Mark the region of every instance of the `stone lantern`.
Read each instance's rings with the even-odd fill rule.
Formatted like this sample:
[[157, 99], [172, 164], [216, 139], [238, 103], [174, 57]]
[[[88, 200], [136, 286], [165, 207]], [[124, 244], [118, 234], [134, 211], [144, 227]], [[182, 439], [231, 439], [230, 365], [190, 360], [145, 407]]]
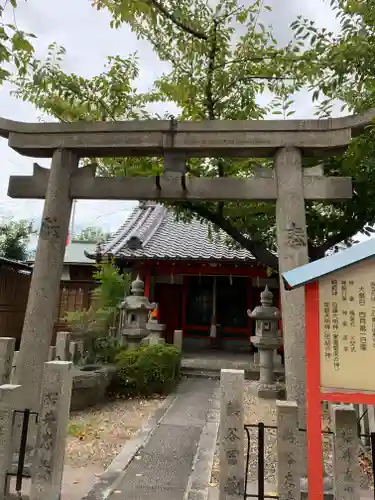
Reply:
[[144, 296], [144, 282], [137, 276], [136, 280], [131, 283], [131, 295], [127, 296], [119, 306], [120, 312], [120, 321], [119, 330], [123, 340], [123, 344], [126, 344], [129, 349], [135, 349], [139, 347], [142, 340], [143, 339], [148, 336], [149, 332], [146, 327], [150, 312], [155, 308], [156, 304], [150, 302], [148, 298]]
[[159, 323], [158, 320], [150, 315], [149, 319], [146, 325], [146, 328], [148, 332], [148, 336], [142, 341], [143, 344], [148, 345], [156, 345], [165, 343], [165, 339], [163, 338], [163, 334], [165, 330], [166, 325]]
[[274, 352], [279, 348], [282, 343], [282, 338], [279, 331], [278, 324], [281, 317], [279, 309], [273, 306], [273, 295], [266, 285], [265, 290], [260, 294], [261, 305], [256, 307], [253, 311], [247, 310], [248, 316], [256, 320], [256, 335], [251, 337], [251, 342], [259, 349], [259, 362], [260, 376], [258, 386], [258, 396], [265, 399], [278, 398], [282, 392], [282, 388], [279, 384], [275, 382], [274, 371]]

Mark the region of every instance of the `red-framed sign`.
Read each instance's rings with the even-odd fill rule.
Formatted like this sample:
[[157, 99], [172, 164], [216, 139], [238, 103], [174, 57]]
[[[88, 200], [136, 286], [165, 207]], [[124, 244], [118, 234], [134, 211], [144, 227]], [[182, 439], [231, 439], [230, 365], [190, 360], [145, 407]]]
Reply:
[[332, 273], [305, 285], [306, 307], [306, 388], [307, 412], [308, 469], [309, 500], [323, 500], [323, 457], [322, 434], [322, 402], [341, 403], [358, 403], [375, 405], [375, 377], [371, 377], [375, 364], [375, 262], [371, 258]]

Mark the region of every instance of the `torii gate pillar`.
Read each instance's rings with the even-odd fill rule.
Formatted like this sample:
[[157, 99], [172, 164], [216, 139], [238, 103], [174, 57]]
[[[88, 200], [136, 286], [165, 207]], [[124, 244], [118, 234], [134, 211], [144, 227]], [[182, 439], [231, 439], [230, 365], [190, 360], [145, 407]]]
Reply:
[[78, 167], [78, 157], [73, 153], [67, 150], [56, 150], [53, 155], [44, 206], [41, 229], [38, 242], [28, 301], [24, 321], [21, 343], [14, 375], [12, 382], [23, 386], [23, 406], [37, 412], [39, 408], [44, 365], [48, 358], [49, 347], [51, 343], [58, 302], [64, 255], [68, 233], [72, 202], [70, 195], [70, 177]]
[[[295, 148], [282, 148], [275, 155], [275, 172], [278, 189], [278, 195], [276, 203], [276, 224], [280, 278], [284, 272], [301, 266], [309, 262], [307, 241], [307, 232], [303, 181], [302, 156], [301, 151]], [[281, 279], [280, 286], [285, 364], [285, 375], [287, 399], [298, 402], [299, 424], [300, 428], [306, 428], [306, 382], [305, 321], [305, 306], [304, 289], [298, 289], [286, 292]], [[300, 446], [303, 453], [301, 460], [304, 476], [306, 472], [307, 455], [306, 446]]]

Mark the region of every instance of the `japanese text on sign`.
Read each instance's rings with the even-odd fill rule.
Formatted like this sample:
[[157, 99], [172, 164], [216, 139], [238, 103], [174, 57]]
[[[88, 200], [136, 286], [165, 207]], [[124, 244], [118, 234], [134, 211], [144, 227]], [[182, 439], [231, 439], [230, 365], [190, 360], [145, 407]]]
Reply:
[[373, 260], [368, 260], [335, 273], [319, 281], [320, 336], [321, 364], [321, 387], [328, 388], [354, 390], [375, 391], [375, 380], [367, 375], [373, 368], [375, 361], [375, 264]]

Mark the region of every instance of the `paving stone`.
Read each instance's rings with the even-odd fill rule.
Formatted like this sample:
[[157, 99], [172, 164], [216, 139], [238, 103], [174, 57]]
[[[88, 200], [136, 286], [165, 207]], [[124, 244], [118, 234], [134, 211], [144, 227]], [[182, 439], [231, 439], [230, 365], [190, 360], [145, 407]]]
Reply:
[[209, 380], [194, 380], [190, 379], [182, 382], [178, 390], [178, 395], [161, 423], [143, 450], [138, 453], [139, 459], [132, 461], [124, 474], [122, 482], [108, 500], [152, 500], [183, 500], [188, 483], [201, 434], [205, 424], [215, 388], [219, 385], [217, 381]]

